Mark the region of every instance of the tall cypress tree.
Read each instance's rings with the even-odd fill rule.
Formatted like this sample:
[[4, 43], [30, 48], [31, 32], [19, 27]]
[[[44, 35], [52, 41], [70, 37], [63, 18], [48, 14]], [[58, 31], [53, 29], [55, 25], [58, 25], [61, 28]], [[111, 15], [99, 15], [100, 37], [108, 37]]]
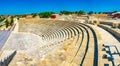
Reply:
[[14, 22], [13, 17], [11, 17], [11, 20], [10, 25], [12, 26]]
[[8, 20], [7, 19], [5, 23], [6, 27], [7, 29], [9, 25], [9, 24]]

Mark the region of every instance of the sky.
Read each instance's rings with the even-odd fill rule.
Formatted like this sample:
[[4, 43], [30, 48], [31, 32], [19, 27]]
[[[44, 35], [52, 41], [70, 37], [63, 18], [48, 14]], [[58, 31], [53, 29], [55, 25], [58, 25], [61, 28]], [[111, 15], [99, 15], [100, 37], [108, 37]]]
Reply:
[[97, 12], [103, 12], [116, 11], [114, 10], [120, 11], [120, 0], [0, 0], [0, 15], [4, 15], [17, 14], [25, 14], [36, 13], [40, 12], [49, 11], [58, 12], [64, 10], [73, 11], [77, 11], [82, 10], [86, 12], [92, 11]]

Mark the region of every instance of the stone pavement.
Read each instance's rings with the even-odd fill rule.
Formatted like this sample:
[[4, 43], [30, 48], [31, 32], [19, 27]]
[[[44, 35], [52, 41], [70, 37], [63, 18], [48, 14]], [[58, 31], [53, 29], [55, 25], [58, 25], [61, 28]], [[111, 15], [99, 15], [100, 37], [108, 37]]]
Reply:
[[[103, 47], [99, 49], [99, 50], [103, 50], [101, 49], [104, 48], [106, 49], [106, 51], [108, 57], [108, 61], [109, 61], [111, 65], [110, 66], [116, 65], [114, 66], [116, 66], [120, 64], [120, 47], [119, 49], [120, 45], [120, 42], [113, 36], [108, 32], [101, 28], [96, 26], [90, 25], [91, 26], [98, 31], [99, 31], [99, 33], [101, 36], [102, 40], [101, 45], [98, 46], [104, 45], [102, 44], [106, 45], [104, 47], [102, 46]], [[99, 51], [99, 54], [101, 54], [105, 52]], [[105, 63], [103, 61], [106, 61], [104, 60], [103, 60], [102, 59], [102, 63]], [[99, 57], [100, 57], [100, 56], [99, 55]]]

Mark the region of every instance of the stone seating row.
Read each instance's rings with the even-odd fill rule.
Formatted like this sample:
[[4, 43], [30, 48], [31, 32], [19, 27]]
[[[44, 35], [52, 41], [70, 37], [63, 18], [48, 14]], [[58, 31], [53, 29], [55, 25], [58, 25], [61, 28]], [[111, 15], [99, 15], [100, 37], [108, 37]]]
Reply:
[[[72, 62], [77, 64], [80, 65], [81, 63], [86, 66], [87, 66], [86, 63], [87, 62], [89, 61], [92, 66], [94, 63], [94, 37], [93, 36], [95, 35], [92, 35], [92, 31], [88, 28], [90, 27], [87, 27], [84, 25], [85, 26], [81, 25], [76, 25], [73, 27], [66, 28], [60, 31], [60, 33], [58, 30], [58, 34], [59, 35], [55, 36], [53, 34], [52, 39], [55, 38], [56, 39], [57, 38], [61, 38], [61, 39], [65, 37], [67, 38], [65, 39], [69, 39], [76, 36], [77, 33], [77, 36], [80, 35], [78, 34], [82, 32], [83, 35], [81, 36], [85, 35], [84, 36], [83, 42], [82, 40], [80, 40], [79, 41], [77, 40], [75, 40], [75, 43], [71, 45], [77, 46], [76, 45], [76, 41], [78, 42], [77, 45], [79, 47], [75, 48], [74, 47], [75, 50], [74, 51], [78, 51], [76, 52], [75, 52], [71, 58]], [[80, 52], [85, 53], [86, 53], [86, 55], [84, 54], [81, 56], [78, 55], [82, 53]], [[76, 63], [76, 60], [79, 62], [80, 63]], [[89, 58], [83, 58], [87, 56]], [[79, 38], [83, 38], [83, 37], [78, 37]], [[79, 45], [80, 46], [82, 47], [80, 49]], [[91, 58], [89, 57], [91, 54]], [[78, 61], [78, 57], [79, 57], [79, 61]], [[67, 40], [62, 41], [64, 42]], [[84, 60], [84, 62], [81, 61]], [[81, 27], [81, 31], [80, 29]], [[49, 40], [51, 40], [50, 38]], [[75, 53], [75, 57], [74, 55]], [[73, 47], [72, 49], [73, 50]], [[89, 48], [91, 49], [88, 49]], [[69, 61], [70, 63], [70, 60]]]

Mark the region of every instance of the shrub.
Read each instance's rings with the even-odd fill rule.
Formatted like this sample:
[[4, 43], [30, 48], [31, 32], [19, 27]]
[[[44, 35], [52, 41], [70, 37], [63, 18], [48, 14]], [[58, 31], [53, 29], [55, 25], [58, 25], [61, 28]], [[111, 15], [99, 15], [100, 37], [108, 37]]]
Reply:
[[40, 18], [48, 18], [53, 14], [55, 13], [53, 12], [42, 12], [40, 13], [39, 14]]

